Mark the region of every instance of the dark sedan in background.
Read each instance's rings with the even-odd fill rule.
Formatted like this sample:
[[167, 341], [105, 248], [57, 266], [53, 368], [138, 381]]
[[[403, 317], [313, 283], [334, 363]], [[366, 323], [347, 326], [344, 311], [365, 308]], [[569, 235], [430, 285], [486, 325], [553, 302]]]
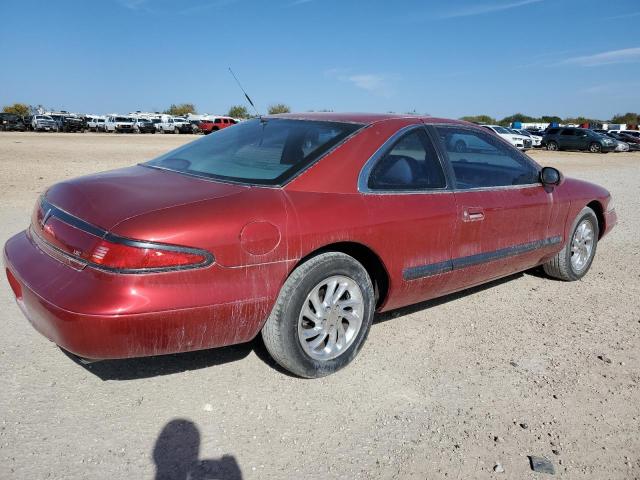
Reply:
[[542, 140], [542, 145], [551, 151], [564, 150], [585, 150], [594, 153], [605, 153], [614, 151], [617, 145], [616, 141], [593, 131], [588, 129], [569, 127], [555, 127], [547, 130]]

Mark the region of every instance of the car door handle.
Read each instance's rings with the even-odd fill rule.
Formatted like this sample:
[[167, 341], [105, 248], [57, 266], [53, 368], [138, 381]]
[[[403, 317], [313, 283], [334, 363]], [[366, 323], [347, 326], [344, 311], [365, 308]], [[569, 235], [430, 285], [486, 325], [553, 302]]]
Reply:
[[468, 222], [479, 221], [483, 220], [485, 216], [484, 211], [480, 208], [475, 208], [467, 207], [469, 208], [464, 208], [463, 213], [463, 221]]

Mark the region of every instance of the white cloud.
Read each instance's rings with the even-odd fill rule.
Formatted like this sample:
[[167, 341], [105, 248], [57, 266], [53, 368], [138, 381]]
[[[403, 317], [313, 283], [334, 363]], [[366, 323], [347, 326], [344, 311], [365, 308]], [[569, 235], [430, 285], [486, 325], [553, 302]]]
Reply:
[[324, 71], [325, 76], [339, 80], [343, 82], [347, 82], [358, 88], [379, 96], [389, 97], [395, 94], [395, 92], [391, 85], [391, 81], [398, 76], [390, 75], [367, 73], [360, 73], [354, 74], [345, 69], [338, 68], [334, 68]]
[[457, 10], [450, 11], [439, 16], [439, 18], [455, 18], [460, 17], [481, 15], [493, 12], [517, 8], [536, 3], [539, 3], [545, 0], [518, 0], [509, 2], [476, 4]]
[[640, 62], [640, 47], [636, 47], [630, 48], [609, 51], [591, 55], [574, 57], [562, 61], [561, 64], [569, 64], [587, 67], [624, 63]]

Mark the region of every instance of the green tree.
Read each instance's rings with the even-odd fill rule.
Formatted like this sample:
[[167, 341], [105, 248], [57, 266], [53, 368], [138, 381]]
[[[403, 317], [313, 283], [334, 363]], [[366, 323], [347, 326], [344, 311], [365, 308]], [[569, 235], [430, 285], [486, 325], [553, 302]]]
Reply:
[[273, 104], [269, 106], [268, 111], [269, 115], [284, 113], [290, 113], [291, 111], [290, 107], [288, 105], [281, 103], [277, 104]]
[[640, 114], [631, 112], [624, 114], [615, 114], [611, 120], [612, 123], [637, 125], [640, 124]]
[[466, 121], [479, 124], [495, 124], [496, 120], [492, 117], [488, 115], [474, 115], [470, 116], [465, 116], [460, 118], [460, 120]]
[[538, 119], [540, 123], [558, 123], [562, 122], [562, 120], [559, 116], [543, 115]]
[[182, 104], [171, 104], [168, 109], [163, 112], [166, 114], [176, 116], [182, 116], [186, 115], [190, 113], [194, 114], [198, 112], [194, 104], [190, 103], [184, 103]]
[[527, 123], [534, 122], [538, 119], [521, 113], [517, 113], [510, 116], [504, 118], [499, 121], [499, 124], [503, 126], [508, 126], [514, 122], [518, 122]]
[[12, 105], [8, 105], [3, 107], [3, 112], [18, 115], [22, 117], [30, 114], [30, 106], [22, 103], [15, 103]]
[[241, 105], [235, 105], [231, 107], [230, 107], [227, 115], [232, 118], [245, 119], [250, 117], [250, 115], [246, 107]]

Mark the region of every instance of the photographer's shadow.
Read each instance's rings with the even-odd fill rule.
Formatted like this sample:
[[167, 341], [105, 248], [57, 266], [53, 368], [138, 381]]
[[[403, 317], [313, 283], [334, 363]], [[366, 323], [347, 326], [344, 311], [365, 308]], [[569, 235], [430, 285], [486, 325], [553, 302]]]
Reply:
[[242, 473], [235, 457], [226, 454], [219, 459], [199, 459], [200, 443], [200, 432], [194, 423], [185, 419], [175, 419], [166, 424], [156, 441], [152, 456], [156, 466], [156, 480], [242, 480]]

